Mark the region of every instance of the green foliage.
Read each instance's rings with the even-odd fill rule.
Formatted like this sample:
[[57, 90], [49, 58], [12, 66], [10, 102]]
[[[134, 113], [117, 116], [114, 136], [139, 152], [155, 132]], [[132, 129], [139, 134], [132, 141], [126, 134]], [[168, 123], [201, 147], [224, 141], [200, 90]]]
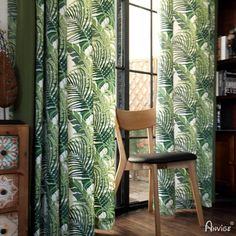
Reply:
[[[201, 191], [203, 205], [211, 207], [212, 187], [213, 137], [213, 116], [214, 82], [213, 78], [214, 68], [214, 26], [211, 19], [214, 18], [214, 2], [205, 0], [179, 0], [175, 1], [167, 0], [162, 0], [160, 6], [160, 33], [159, 37], [161, 46], [158, 73], [157, 100], [157, 122], [156, 135], [157, 143], [156, 147], [158, 152], [173, 150], [188, 151], [198, 154], [197, 167], [199, 179], [199, 187]], [[183, 170], [179, 170], [175, 175], [171, 172], [159, 172], [159, 184], [161, 199], [161, 211], [165, 214], [172, 214], [176, 205], [177, 208], [189, 208], [193, 207], [193, 201], [188, 181], [188, 174]]]
[[66, 1], [62, 0], [60, 2], [36, 0], [37, 30], [36, 75], [36, 150], [35, 215], [35, 234], [62, 235], [94, 235], [94, 227], [110, 228], [114, 219], [114, 127], [114, 94], [115, 90], [114, 69], [114, 1], [76, 0], [69, 2], [66, 10]]
[[[71, 227], [71, 232], [75, 233], [77, 230], [78, 235], [90, 235], [91, 231], [91, 227], [96, 227], [107, 228], [111, 227], [114, 217], [114, 187], [112, 183], [114, 182], [114, 107], [114, 93], [115, 89], [114, 70], [114, 9], [114, 5], [113, 1], [80, 1], [76, 0], [71, 2], [67, 9], [68, 31], [68, 47], [69, 57], [68, 92], [69, 120], [71, 125], [69, 149], [72, 156], [78, 156], [68, 163], [71, 168], [70, 177], [73, 181], [75, 177], [80, 183], [80, 191], [71, 184], [71, 193], [76, 201], [83, 203], [79, 208], [72, 207], [74, 200], [70, 204], [70, 212], [73, 211], [73, 218], [80, 218], [81, 212], [86, 213], [80, 221], [83, 227], [81, 230], [74, 223]], [[85, 205], [89, 205], [91, 209], [84, 209]]]

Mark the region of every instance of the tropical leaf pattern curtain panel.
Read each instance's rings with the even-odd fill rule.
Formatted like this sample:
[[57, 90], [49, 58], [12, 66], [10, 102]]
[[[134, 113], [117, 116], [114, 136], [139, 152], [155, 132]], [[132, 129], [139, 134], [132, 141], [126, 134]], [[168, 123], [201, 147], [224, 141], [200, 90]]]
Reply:
[[35, 150], [35, 182], [34, 235], [81, 235], [85, 236], [94, 235], [95, 228], [109, 229], [112, 225], [114, 220], [114, 107], [115, 90], [114, 55], [114, 0], [70, 0], [52, 1], [36, 0], [37, 28], [36, 79]]
[[36, 5], [37, 42], [36, 61], [36, 92], [35, 115], [35, 172], [34, 215], [34, 231], [35, 235], [68, 235], [69, 197], [69, 185], [67, 144], [68, 140], [67, 129], [67, 97], [66, 93], [67, 69], [66, 44], [66, 30], [65, 15], [66, 5], [65, 1], [51, 1], [37, 0]]
[[[157, 117], [156, 142], [157, 152], [170, 151], [177, 150], [194, 152], [197, 156], [197, 170], [199, 181], [199, 188], [201, 192], [203, 206], [211, 207], [212, 199], [213, 184], [212, 180], [213, 162], [213, 124], [214, 78], [214, 32], [215, 1], [211, 0], [161, 0], [159, 3], [159, 29], [160, 55], [158, 63], [157, 106]], [[193, 203], [191, 191], [188, 180], [188, 173], [182, 169], [175, 172], [171, 170], [159, 172], [159, 179], [160, 207], [162, 214], [173, 214], [176, 208], [189, 208], [193, 207]]]
[[114, 175], [115, 171], [114, 158], [115, 143], [114, 142], [114, 129], [115, 81], [114, 60], [115, 56], [114, 35], [114, 0], [70, 0], [68, 4], [67, 14], [68, 18], [68, 85], [69, 129], [69, 145], [70, 157], [69, 161], [70, 175], [74, 178], [70, 178], [70, 196], [73, 200], [70, 211], [73, 212], [72, 225], [82, 235], [89, 235], [93, 232], [94, 224], [98, 227], [104, 229], [110, 228], [114, 219]]
[[16, 0], [8, 0], [8, 40], [13, 48], [14, 54], [16, 50], [16, 40], [17, 20], [16, 22], [17, 14], [17, 4]]

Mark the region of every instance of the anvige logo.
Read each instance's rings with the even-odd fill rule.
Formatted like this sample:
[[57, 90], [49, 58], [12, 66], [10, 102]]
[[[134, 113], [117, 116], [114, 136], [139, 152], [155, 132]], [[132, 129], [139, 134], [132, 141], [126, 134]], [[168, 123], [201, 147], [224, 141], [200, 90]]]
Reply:
[[230, 232], [232, 228], [233, 224], [234, 226], [234, 221], [231, 221], [229, 225], [213, 225], [212, 221], [210, 220], [208, 220], [205, 224], [205, 232]]

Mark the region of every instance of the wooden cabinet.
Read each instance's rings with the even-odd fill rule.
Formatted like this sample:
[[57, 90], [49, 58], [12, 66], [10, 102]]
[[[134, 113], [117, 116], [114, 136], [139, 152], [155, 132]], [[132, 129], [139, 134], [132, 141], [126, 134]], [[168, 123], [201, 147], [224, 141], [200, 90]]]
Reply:
[[216, 137], [216, 164], [215, 168], [216, 174], [216, 191], [222, 193], [232, 193], [236, 192], [236, 181], [235, 183], [236, 177], [236, 130], [235, 132], [231, 131], [224, 131], [220, 132], [217, 132]]
[[28, 145], [29, 129], [27, 125], [21, 124], [0, 124], [0, 235], [13, 236], [19, 235], [20, 236], [24, 236], [28, 235]]

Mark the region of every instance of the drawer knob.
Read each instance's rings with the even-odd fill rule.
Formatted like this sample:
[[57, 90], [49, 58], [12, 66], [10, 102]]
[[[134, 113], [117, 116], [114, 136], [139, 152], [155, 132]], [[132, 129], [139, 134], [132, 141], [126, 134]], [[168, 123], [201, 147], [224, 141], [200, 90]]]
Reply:
[[0, 230], [1, 235], [3, 235], [7, 233], [7, 229], [3, 229], [5, 228], [1, 229]]
[[6, 195], [7, 194], [7, 190], [5, 189], [1, 189], [0, 191], [0, 195]]
[[0, 154], [3, 156], [7, 155], [7, 151], [5, 150], [1, 150]]

